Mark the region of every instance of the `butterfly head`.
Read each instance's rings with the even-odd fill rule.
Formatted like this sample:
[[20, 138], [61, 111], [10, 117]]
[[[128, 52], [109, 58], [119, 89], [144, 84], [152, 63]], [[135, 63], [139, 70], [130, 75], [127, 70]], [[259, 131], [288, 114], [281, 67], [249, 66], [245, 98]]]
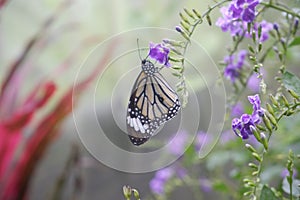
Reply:
[[156, 67], [155, 66], [152, 62], [146, 59], [143, 59], [142, 62], [142, 70], [148, 75], [153, 75], [153, 74], [158, 72], [158, 68]]

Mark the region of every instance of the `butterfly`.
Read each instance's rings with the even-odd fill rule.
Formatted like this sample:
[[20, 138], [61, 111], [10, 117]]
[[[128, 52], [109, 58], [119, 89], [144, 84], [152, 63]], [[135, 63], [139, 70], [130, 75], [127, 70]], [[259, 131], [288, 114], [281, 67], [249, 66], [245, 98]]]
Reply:
[[154, 65], [151, 61], [146, 58], [142, 60], [141, 65], [142, 69], [137, 78], [132, 89], [130, 97], [128, 106], [126, 119], [127, 125], [127, 130], [130, 140], [134, 145], [138, 146], [147, 142], [149, 138], [157, 134], [158, 130], [161, 125], [175, 117], [178, 113], [180, 109], [180, 101], [178, 96], [174, 90], [168, 84], [159, 71], [159, 68]]

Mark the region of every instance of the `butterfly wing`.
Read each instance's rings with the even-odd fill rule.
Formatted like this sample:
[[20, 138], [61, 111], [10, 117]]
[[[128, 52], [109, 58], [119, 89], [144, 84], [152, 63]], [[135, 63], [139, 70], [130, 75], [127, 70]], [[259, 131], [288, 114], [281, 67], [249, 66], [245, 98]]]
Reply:
[[162, 124], [176, 116], [180, 108], [180, 103], [179, 99], [177, 95], [164, 79], [161, 74], [157, 72], [150, 76], [143, 71], [139, 75], [133, 87], [129, 101], [127, 113], [127, 130], [129, 137], [131, 141], [134, 145], [140, 145], [146, 142], [149, 138], [157, 133], [158, 129]]

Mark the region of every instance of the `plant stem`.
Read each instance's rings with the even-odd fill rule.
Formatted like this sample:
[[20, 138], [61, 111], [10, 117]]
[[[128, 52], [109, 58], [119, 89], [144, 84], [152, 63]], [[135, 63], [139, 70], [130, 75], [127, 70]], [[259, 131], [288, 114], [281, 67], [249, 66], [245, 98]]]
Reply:
[[294, 12], [290, 9], [287, 9], [271, 3], [262, 2], [259, 4], [266, 6], [268, 8], [272, 8], [277, 10], [280, 11], [284, 12], [298, 18], [300, 18], [300, 15]]

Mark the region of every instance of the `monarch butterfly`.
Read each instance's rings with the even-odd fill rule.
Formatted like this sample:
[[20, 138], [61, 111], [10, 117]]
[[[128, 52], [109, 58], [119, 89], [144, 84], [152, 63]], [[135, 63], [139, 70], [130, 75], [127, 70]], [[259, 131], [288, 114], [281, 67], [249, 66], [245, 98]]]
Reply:
[[154, 65], [151, 61], [147, 59], [149, 55], [141, 61], [141, 67], [142, 69], [137, 78], [132, 89], [127, 111], [127, 130], [130, 140], [134, 145], [138, 146], [146, 142], [149, 138], [157, 133], [159, 128], [161, 125], [175, 117], [180, 109], [180, 102], [177, 94], [169, 85], [163, 77], [159, 71], [159, 68]]

